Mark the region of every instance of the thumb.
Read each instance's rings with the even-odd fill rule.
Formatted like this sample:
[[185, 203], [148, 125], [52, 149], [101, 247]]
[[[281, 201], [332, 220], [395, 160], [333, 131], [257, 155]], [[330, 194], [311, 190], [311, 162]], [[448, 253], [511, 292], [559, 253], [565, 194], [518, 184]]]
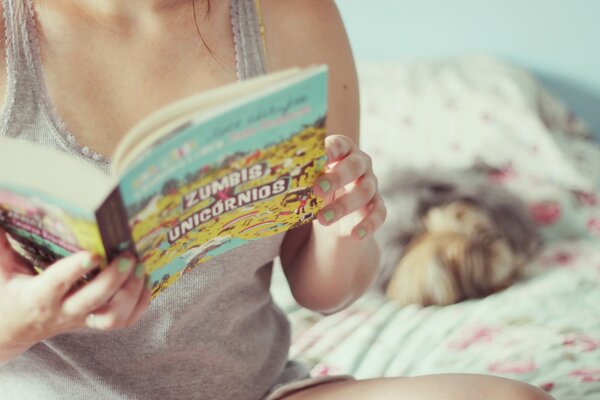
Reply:
[[14, 251], [9, 243], [6, 231], [0, 227], [0, 270], [4, 270], [13, 263], [14, 255], [13, 256]]
[[19, 256], [12, 247], [8, 239], [7, 233], [4, 229], [0, 228], [0, 276], [6, 277], [15, 273], [24, 273], [31, 274], [31, 269], [26, 265], [26, 261]]

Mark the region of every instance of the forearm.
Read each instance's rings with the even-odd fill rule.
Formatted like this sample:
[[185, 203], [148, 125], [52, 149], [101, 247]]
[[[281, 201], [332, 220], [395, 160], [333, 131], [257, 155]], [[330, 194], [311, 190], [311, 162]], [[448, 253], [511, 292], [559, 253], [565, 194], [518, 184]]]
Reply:
[[379, 249], [375, 241], [372, 237], [359, 241], [348, 236], [341, 236], [333, 235], [315, 220], [310, 234], [298, 252], [296, 257], [291, 264], [286, 267], [286, 274], [294, 297], [301, 306], [324, 313], [332, 313], [348, 305], [363, 294], [372, 281], [377, 271], [379, 260]]

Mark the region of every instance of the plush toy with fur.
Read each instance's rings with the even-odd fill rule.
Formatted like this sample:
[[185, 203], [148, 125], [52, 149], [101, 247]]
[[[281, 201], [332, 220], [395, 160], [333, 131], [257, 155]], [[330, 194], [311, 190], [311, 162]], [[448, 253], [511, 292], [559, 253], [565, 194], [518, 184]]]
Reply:
[[451, 304], [465, 299], [482, 297], [506, 288], [518, 278], [521, 267], [533, 254], [539, 246], [539, 238], [525, 206], [520, 200], [498, 184], [491, 182], [475, 170], [448, 172], [433, 172], [401, 171], [384, 177], [382, 191], [388, 210], [388, 218], [376, 237], [382, 249], [382, 272], [378, 284], [388, 296], [400, 304], [443, 305]]

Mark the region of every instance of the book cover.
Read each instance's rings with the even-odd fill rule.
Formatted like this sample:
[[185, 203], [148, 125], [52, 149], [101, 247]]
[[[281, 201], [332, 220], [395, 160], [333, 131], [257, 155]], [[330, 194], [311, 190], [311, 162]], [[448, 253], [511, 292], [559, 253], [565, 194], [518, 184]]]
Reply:
[[[326, 164], [324, 145], [327, 105], [327, 70], [322, 66], [295, 76], [289, 72], [287, 80], [273, 81], [258, 89], [237, 92], [206, 110], [200, 110], [188, 118], [175, 111], [173, 117], [151, 119], [155, 139], [136, 149], [132, 134], [125, 145], [135, 151], [126, 165], [114, 176], [106, 176], [97, 169], [74, 158], [33, 144], [0, 138], [4, 154], [0, 162], [0, 224], [41, 269], [58, 259], [80, 250], [89, 250], [99, 255], [107, 262], [126, 250], [134, 253], [145, 267], [152, 281], [155, 296], [186, 273], [212, 258], [252, 241], [283, 232], [313, 220], [322, 203], [310, 189]], [[159, 132], [161, 119], [171, 128]], [[192, 110], [191, 103], [180, 104]], [[36, 162], [23, 163], [24, 158]], [[47, 167], [40, 171], [39, 164]]]
[[327, 81], [326, 72], [322, 71], [308, 79], [236, 107], [202, 123], [189, 122], [132, 167], [121, 179], [120, 188], [137, 254], [151, 276], [155, 295], [194, 268], [214, 257], [251, 241], [279, 233], [313, 220], [322, 203], [313, 193], [311, 187], [324, 168], [326, 160], [324, 146], [327, 99], [326, 93]]

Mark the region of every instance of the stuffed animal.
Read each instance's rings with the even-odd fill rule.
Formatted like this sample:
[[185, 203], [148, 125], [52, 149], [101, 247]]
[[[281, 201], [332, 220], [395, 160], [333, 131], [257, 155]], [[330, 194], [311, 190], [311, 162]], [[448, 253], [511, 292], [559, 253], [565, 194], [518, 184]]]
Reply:
[[392, 299], [401, 305], [413, 304], [430, 305], [447, 305], [471, 298], [479, 298], [506, 288], [518, 278], [520, 269], [539, 247], [540, 240], [526, 207], [520, 200], [500, 185], [489, 180], [478, 170], [469, 170], [446, 172], [404, 170], [383, 176], [381, 192], [388, 208], [388, 218], [375, 237], [382, 248], [381, 271], [377, 284]]

